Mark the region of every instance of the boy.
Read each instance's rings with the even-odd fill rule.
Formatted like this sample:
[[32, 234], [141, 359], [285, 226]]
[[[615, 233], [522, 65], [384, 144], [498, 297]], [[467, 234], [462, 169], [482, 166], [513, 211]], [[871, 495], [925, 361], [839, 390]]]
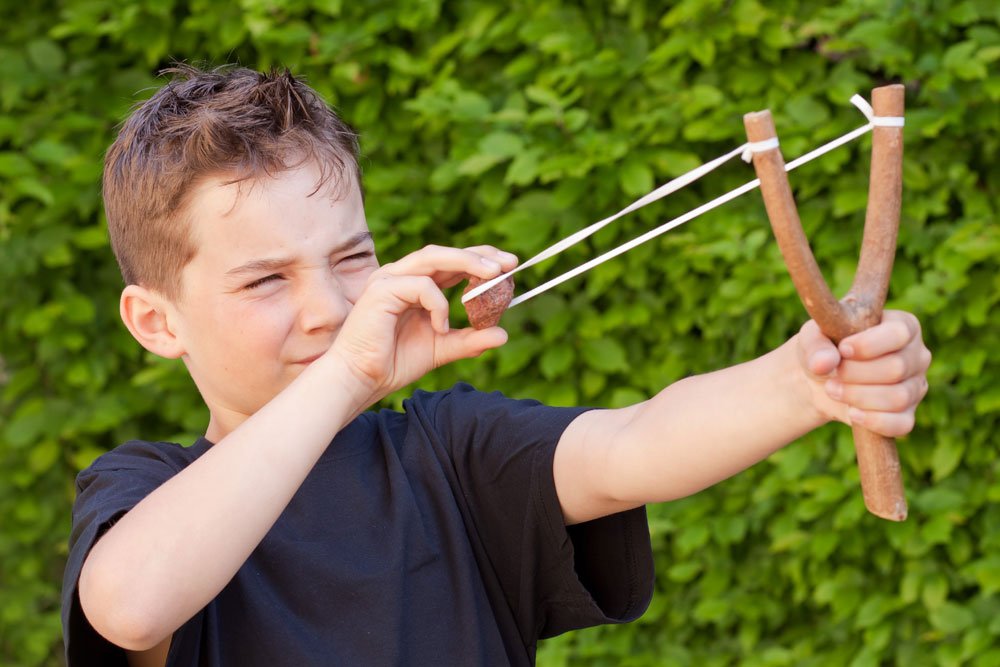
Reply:
[[136, 441], [118, 447], [81, 473], [64, 588], [63, 620], [69, 665], [532, 664], [538, 638], [597, 623], [630, 621], [644, 612], [652, 590], [652, 562], [643, 505], [692, 494], [751, 465], [802, 434], [833, 419], [858, 422], [892, 437], [910, 432], [930, 358], [913, 315], [887, 312], [882, 324], [833, 346], [811, 322], [780, 348], [746, 364], [677, 382], [646, 402], [618, 410], [557, 409], [458, 386], [446, 392], [416, 392], [403, 413], [364, 410], [437, 366], [503, 345], [507, 336], [500, 328], [450, 330], [444, 290], [471, 276], [489, 278], [514, 267], [516, 258], [491, 247], [461, 249], [430, 246], [379, 268], [363, 211], [355, 136], [306, 85], [287, 74], [264, 75], [239, 68], [204, 72], [185, 67], [127, 120], [106, 158], [104, 192], [112, 243], [126, 282], [121, 299], [121, 319], [140, 344], [161, 357], [182, 358], [210, 411], [206, 435], [191, 447]]

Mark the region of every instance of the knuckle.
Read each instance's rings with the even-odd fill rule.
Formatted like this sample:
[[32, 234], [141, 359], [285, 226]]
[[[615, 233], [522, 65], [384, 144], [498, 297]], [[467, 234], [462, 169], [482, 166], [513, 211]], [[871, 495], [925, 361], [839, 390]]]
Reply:
[[891, 324], [891, 329], [893, 337], [897, 344], [898, 348], [902, 348], [912, 337], [912, 332], [909, 323], [904, 320], [894, 320]]
[[893, 383], [898, 383], [904, 381], [908, 375], [908, 368], [905, 359], [900, 356], [894, 356], [890, 358], [888, 365], [888, 380]]
[[924, 394], [924, 384], [923, 380], [919, 379], [908, 384], [908, 408], [916, 405], [922, 398]]
[[431, 292], [440, 292], [438, 289], [436, 284], [432, 278], [428, 276], [419, 276], [417, 279], [417, 287], [420, 291]]
[[868, 415], [872, 422], [871, 429], [876, 432], [887, 437], [897, 437], [904, 436], [912, 430], [912, 420], [907, 415], [901, 414], [878, 414], [874, 415]]
[[915, 418], [913, 412], [911, 411], [899, 417], [897, 435], [905, 435], [911, 432], [915, 425]]
[[905, 326], [907, 330], [914, 334], [920, 332], [920, 326], [919, 319], [912, 313], [908, 311], [896, 310], [885, 310], [883, 314], [883, 321], [888, 321], [897, 322]]
[[889, 396], [888, 405], [889, 409], [894, 412], [900, 412], [908, 408], [912, 402], [911, 394], [912, 390], [906, 385], [901, 385], [894, 388]]

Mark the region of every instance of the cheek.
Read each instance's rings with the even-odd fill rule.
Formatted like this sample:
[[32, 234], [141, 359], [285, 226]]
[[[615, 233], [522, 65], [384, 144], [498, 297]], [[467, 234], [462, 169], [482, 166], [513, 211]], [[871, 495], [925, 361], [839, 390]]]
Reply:
[[342, 293], [346, 299], [352, 304], [356, 303], [367, 286], [368, 280], [371, 275], [377, 269], [376, 265], [372, 267], [342, 275], [340, 278], [340, 285]]
[[272, 355], [280, 349], [294, 323], [294, 311], [287, 302], [277, 294], [270, 298], [257, 301], [239, 303], [226, 314], [226, 322], [218, 322], [217, 326], [228, 328], [232, 335], [223, 337], [229, 340], [230, 344], [223, 354], [246, 352], [268, 353]]

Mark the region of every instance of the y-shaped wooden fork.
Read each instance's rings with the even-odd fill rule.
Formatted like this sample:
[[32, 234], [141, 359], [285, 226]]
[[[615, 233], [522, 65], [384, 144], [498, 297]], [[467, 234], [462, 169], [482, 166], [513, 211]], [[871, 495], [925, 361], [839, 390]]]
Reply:
[[[864, 232], [858, 266], [853, 284], [846, 296], [838, 301], [827, 286], [813, 256], [802, 228], [780, 150], [776, 147], [755, 153], [753, 160], [770, 222], [793, 282], [806, 309], [825, 335], [835, 342], [880, 323], [894, 258], [901, 203], [903, 128], [877, 125], [873, 129], [870, 182]], [[894, 440], [855, 425], [853, 432], [864, 500], [870, 512], [885, 519], [901, 521], [907, 517], [907, 507], [901, 478], [899, 460]], [[902, 85], [889, 85], [872, 90], [872, 104], [875, 117], [903, 117], [904, 89]], [[763, 142], [777, 137], [769, 110], [744, 115], [748, 142]]]

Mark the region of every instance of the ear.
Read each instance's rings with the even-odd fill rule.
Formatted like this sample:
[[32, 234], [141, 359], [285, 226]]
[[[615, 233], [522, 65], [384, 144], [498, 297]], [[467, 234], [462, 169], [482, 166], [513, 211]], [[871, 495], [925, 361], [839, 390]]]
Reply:
[[159, 293], [137, 285], [129, 285], [123, 290], [120, 301], [120, 314], [123, 322], [135, 339], [147, 350], [162, 357], [173, 359], [181, 357], [185, 352], [176, 330], [176, 311], [168, 300]]

